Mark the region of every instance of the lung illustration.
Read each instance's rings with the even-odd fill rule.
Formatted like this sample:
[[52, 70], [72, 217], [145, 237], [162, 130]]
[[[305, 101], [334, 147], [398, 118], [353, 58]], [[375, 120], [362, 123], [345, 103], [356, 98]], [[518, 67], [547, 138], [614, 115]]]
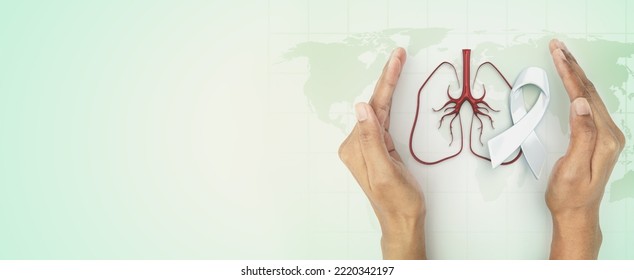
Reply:
[[[458, 156], [464, 149], [464, 138], [468, 139], [470, 152], [478, 158], [490, 161], [490, 158], [478, 151], [474, 146], [483, 146], [482, 134], [485, 129], [495, 129], [492, 113], [501, 111], [492, 107], [487, 100], [487, 84], [482, 84], [478, 90], [483, 92], [476, 97], [473, 93], [474, 89], [471, 83], [471, 49], [462, 49], [462, 64], [463, 68], [461, 81], [454, 65], [446, 61], [439, 64], [428, 76], [418, 90], [416, 109], [409, 139], [409, 149], [412, 156], [417, 162], [427, 165], [437, 164]], [[442, 152], [434, 148], [429, 139], [424, 137], [430, 129], [448, 130], [445, 136], [450, 148], [448, 152]], [[484, 62], [477, 66], [473, 80], [476, 81], [481, 69], [490, 69], [494, 76], [499, 76], [499, 80], [503, 81], [504, 86], [510, 90], [512, 86], [495, 65], [490, 62]], [[466, 108], [469, 108], [472, 115], [470, 124], [464, 125], [459, 113]], [[437, 101], [440, 94], [447, 97], [434, 108], [429, 95], [434, 95]], [[519, 159], [522, 153], [519, 149], [516, 155], [502, 164], [505, 165], [513, 163]], [[446, 92], [440, 92], [436, 90], [446, 85]], [[417, 129], [425, 130], [417, 133]], [[468, 127], [469, 132], [463, 131]], [[416, 143], [425, 143], [420, 146]]]

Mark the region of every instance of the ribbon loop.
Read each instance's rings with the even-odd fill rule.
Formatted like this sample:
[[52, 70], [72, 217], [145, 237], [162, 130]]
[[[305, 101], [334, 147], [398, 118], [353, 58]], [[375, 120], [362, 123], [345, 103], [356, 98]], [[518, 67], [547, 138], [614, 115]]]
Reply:
[[[550, 98], [548, 79], [546, 73], [542, 68], [534, 67], [528, 67], [521, 72], [516, 79], [510, 94], [510, 107], [513, 124], [513, 126], [488, 141], [488, 145], [493, 169], [498, 166], [519, 148], [521, 148], [531, 170], [536, 178], [540, 177], [546, 158], [546, 152], [544, 147], [537, 136], [534, 131], [537, 126], [545, 114]], [[539, 88], [541, 92], [534, 106], [527, 112], [525, 108], [524, 97], [522, 88], [527, 85], [533, 85]]]

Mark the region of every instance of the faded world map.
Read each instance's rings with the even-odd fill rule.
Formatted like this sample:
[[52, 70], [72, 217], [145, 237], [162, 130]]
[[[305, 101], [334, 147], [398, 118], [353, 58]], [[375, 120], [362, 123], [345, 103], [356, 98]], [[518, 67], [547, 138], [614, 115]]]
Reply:
[[[352, 122], [349, 110], [356, 101], [372, 87], [392, 49], [398, 46], [404, 47], [408, 53], [408, 57], [421, 57], [425, 59], [438, 56], [458, 62], [460, 58], [457, 52], [449, 51], [455, 48], [448, 38], [450, 29], [391, 29], [378, 32], [352, 34], [341, 41], [333, 42], [323, 42], [311, 41], [298, 44], [283, 55], [283, 60], [305, 59], [310, 71], [302, 92], [320, 120], [347, 132]], [[634, 44], [624, 43], [597, 38], [572, 38], [558, 34], [544, 34], [537, 36], [508, 36], [506, 42], [490, 42], [483, 39], [471, 45], [474, 55], [474, 59], [493, 60], [502, 66], [503, 71], [515, 73], [527, 65], [543, 66], [548, 71], [553, 91], [562, 90], [561, 83], [550, 65], [547, 47], [550, 39], [556, 37], [564, 41], [579, 59], [582, 66], [586, 65], [586, 71], [598, 90], [606, 106], [616, 122], [628, 139], [632, 139], [632, 122], [628, 122], [628, 116], [634, 108], [628, 108], [628, 104], [634, 96], [633, 86]], [[610, 202], [634, 198], [634, 165], [630, 162], [634, 149], [634, 143], [628, 141], [608, 186]], [[564, 139], [568, 132], [568, 99], [559, 95], [552, 99], [548, 114], [559, 122], [559, 129], [562, 136], [556, 139]], [[494, 176], [501, 182], [507, 181], [512, 174], [501, 174]], [[494, 200], [498, 191], [482, 195]], [[395, 140], [404, 139], [407, 135], [394, 135]], [[631, 85], [628, 89], [628, 80]]]

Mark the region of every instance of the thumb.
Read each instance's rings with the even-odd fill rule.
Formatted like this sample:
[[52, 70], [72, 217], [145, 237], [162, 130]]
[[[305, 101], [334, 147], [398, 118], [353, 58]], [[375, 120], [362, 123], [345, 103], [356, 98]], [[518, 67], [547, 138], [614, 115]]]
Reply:
[[358, 129], [357, 131], [363, 157], [370, 174], [379, 174], [381, 169], [385, 168], [386, 164], [389, 164], [389, 154], [387, 150], [384, 138], [384, 129], [380, 124], [376, 115], [372, 107], [366, 103], [362, 102], [355, 105], [355, 114], [358, 121]]
[[590, 164], [595, 147], [597, 131], [594, 121], [591, 107], [586, 98], [580, 97], [575, 99], [571, 102], [570, 115], [570, 121], [571, 133], [569, 147], [566, 156], [571, 163], [578, 166], [577, 171], [585, 171], [589, 172]]

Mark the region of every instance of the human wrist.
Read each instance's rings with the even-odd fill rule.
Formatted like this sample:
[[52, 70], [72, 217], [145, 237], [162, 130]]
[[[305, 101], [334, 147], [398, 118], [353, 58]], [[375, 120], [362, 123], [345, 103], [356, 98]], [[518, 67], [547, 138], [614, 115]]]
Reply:
[[585, 208], [565, 209], [551, 210], [551, 214], [553, 219], [553, 225], [558, 226], [564, 228], [581, 228], [585, 227], [589, 228], [598, 225], [599, 221], [599, 207], [587, 207]]
[[600, 228], [598, 210], [584, 211], [573, 210], [553, 214], [553, 237], [551, 247], [550, 259], [596, 259], [602, 242], [602, 233]]
[[385, 221], [381, 223], [382, 232], [381, 245], [384, 259], [426, 259], [424, 227], [424, 215], [414, 217], [402, 218], [395, 220]]

